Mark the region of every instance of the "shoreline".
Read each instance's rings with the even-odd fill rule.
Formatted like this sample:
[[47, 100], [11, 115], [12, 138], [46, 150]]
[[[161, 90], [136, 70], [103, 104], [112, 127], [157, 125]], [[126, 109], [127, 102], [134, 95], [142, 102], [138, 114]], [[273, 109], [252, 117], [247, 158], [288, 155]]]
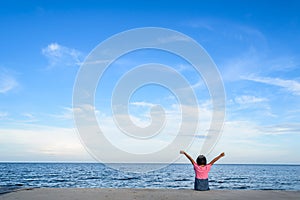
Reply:
[[148, 200], [153, 199], [168, 200], [166, 199], [181, 200], [183, 199], [188, 200], [199, 200], [203, 199], [210, 200], [216, 199], [225, 200], [233, 200], [242, 199], [249, 200], [254, 198], [257, 200], [267, 200], [265, 199], [279, 200], [284, 199], [295, 200], [300, 198], [300, 191], [271, 190], [219, 190], [201, 191], [197, 191], [190, 189], [137, 189], [117, 188], [119, 189], [111, 188], [24, 188], [16, 190], [10, 192], [1, 194], [0, 197], [1, 200], [11, 200], [15, 199], [32, 200], [36, 200], [40, 199], [49, 200], [61, 199], [63, 200], [80, 199], [84, 199], [88, 200], [93, 199], [119, 199], [126, 200], [139, 199]]

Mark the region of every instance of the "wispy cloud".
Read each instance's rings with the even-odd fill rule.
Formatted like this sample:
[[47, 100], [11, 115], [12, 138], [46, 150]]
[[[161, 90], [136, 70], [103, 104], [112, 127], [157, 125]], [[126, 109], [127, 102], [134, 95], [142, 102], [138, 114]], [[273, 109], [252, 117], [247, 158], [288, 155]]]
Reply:
[[249, 104], [258, 103], [268, 101], [268, 99], [267, 98], [263, 98], [247, 95], [243, 95], [241, 96], [235, 97], [234, 102], [235, 102], [242, 105]]
[[189, 64], [185, 64], [179, 63], [181, 64], [177, 64], [173, 65], [174, 69], [177, 71], [182, 73], [187, 72], [195, 72], [195, 69], [193, 65]]
[[253, 47], [249, 47], [248, 49], [243, 49], [242, 53], [240, 53], [235, 56], [227, 58], [224, 58], [224, 62], [219, 65], [222, 66], [221, 72], [222, 76], [222, 79], [227, 82], [238, 81], [241, 79], [241, 76], [248, 74], [254, 73], [255, 71], [259, 70], [262, 65], [264, 64], [260, 54], [258, 53], [259, 51]]
[[17, 114], [6, 112], [0, 112], [0, 123], [6, 127], [12, 126], [13, 127], [26, 126], [24, 125], [28, 126], [37, 124], [41, 119], [39, 115], [33, 114], [28, 112], [24, 113], [17, 113]]
[[242, 79], [252, 81], [266, 84], [271, 85], [277, 86], [281, 87], [295, 95], [300, 95], [300, 83], [294, 80], [286, 80], [278, 78], [264, 77], [255, 77], [249, 76], [251, 77], [242, 77]]
[[74, 114], [79, 115], [81, 115], [85, 113], [86, 112], [95, 112], [95, 114], [100, 115], [100, 111], [96, 109], [93, 105], [85, 104], [78, 107], [63, 107], [61, 112], [58, 114], [52, 114], [48, 115], [50, 116], [57, 119], [62, 120], [73, 120], [74, 116]]
[[248, 42], [249, 38], [253, 38], [258, 39], [264, 42], [266, 42], [266, 40], [264, 34], [258, 29], [254, 27], [250, 26], [245, 26], [247, 25], [237, 23], [233, 21], [221, 19], [219, 18], [199, 18], [192, 20], [186, 21], [182, 24], [189, 27], [194, 28], [207, 30], [211, 32], [211, 33], [215, 33], [219, 34], [223, 37], [225, 38], [229, 38], [246, 42]]
[[187, 42], [191, 41], [191, 39], [187, 37], [176, 35], [171, 35], [167, 37], [162, 37], [157, 39], [157, 42], [160, 44], [170, 43], [174, 42], [183, 41]]
[[50, 68], [58, 66], [58, 67], [67, 66], [75, 66], [80, 65], [83, 59], [83, 53], [75, 49], [60, 45], [61, 44], [55, 43], [51, 43], [46, 47], [42, 49], [42, 54], [48, 58], [49, 62], [49, 66]]
[[138, 106], [147, 107], [151, 107], [155, 106], [155, 104], [146, 102], [133, 102], [129, 104], [132, 104], [130, 105]]
[[213, 24], [212, 23], [211, 19], [205, 18], [201, 18], [203, 19], [191, 20], [193, 21], [183, 22], [182, 24], [183, 26], [187, 26], [193, 28], [200, 28], [205, 29], [211, 31], [213, 31], [215, 28]]
[[268, 64], [269, 66], [270, 64], [270, 70], [271, 72], [278, 71], [282, 73], [283, 72], [289, 72], [298, 69], [300, 64], [300, 60], [299, 60], [298, 56], [290, 55], [284, 55], [286, 56], [278, 57], [277, 57], [271, 60]]
[[[52, 114], [49, 116], [62, 120], [69, 120], [73, 119], [73, 113], [73, 109], [69, 107], [64, 107], [61, 113], [59, 114]], [[75, 109], [74, 109], [75, 112], [77, 110]]]
[[0, 112], [0, 119], [3, 119], [7, 117], [8, 115], [8, 113], [6, 112]]
[[30, 113], [24, 113], [20, 114], [25, 118], [22, 120], [22, 123], [28, 123], [37, 122], [38, 120], [34, 114]]
[[12, 90], [18, 86], [19, 85], [15, 77], [11, 75], [8, 71], [9, 70], [3, 69], [5, 68], [0, 68], [0, 93], [6, 93]]
[[267, 126], [262, 127], [258, 128], [265, 134], [270, 135], [274, 135], [291, 134], [299, 134], [300, 132], [300, 125], [296, 123], [288, 123], [286, 124], [279, 124]]

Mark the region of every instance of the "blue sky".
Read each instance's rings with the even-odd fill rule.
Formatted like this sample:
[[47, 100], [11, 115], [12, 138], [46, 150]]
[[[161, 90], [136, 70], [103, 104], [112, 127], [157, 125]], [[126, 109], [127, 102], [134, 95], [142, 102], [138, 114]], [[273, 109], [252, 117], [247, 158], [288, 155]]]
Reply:
[[[101, 42], [115, 34], [132, 28], [151, 27], [160, 27], [172, 29], [187, 35], [201, 44], [215, 62], [223, 79], [226, 95], [226, 117], [222, 136], [209, 158], [224, 150], [227, 154], [222, 163], [300, 163], [299, 149], [300, 129], [300, 54], [300, 16], [298, 12], [300, 8], [298, 1], [231, 1], [113, 1], [0, 1], [0, 51], [0, 161], [93, 161], [80, 142], [72, 118], [72, 96], [74, 83], [81, 64], [86, 56]], [[145, 63], [155, 62], [173, 66], [177, 70], [194, 86], [201, 110], [204, 129], [210, 115], [210, 96], [201, 77], [196, 75], [187, 62], [165, 52], [146, 50], [131, 53], [119, 59], [107, 72], [98, 86], [95, 103], [99, 122], [105, 125], [104, 129], [113, 132], [111, 121], [110, 101], [109, 97], [116, 82], [123, 74], [134, 66]], [[138, 123], [147, 124], [149, 107], [153, 104], [161, 104], [169, 113], [177, 112], [172, 107], [177, 101], [170, 97], [170, 92], [160, 87], [148, 86], [136, 92], [131, 99], [131, 117]], [[198, 154], [197, 150], [201, 141], [195, 142], [188, 151], [194, 156]], [[171, 131], [177, 127], [170, 127]]]

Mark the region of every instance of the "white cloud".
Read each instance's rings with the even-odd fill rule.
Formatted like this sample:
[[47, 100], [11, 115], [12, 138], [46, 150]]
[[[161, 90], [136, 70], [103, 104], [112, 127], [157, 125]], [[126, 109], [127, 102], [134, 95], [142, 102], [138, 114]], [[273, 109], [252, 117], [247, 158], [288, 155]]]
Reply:
[[[300, 127], [296, 124], [288, 124], [265, 126], [254, 122], [233, 120], [225, 122], [223, 133], [221, 138], [215, 149], [213, 150], [211, 158], [223, 151], [225, 151], [226, 156], [220, 161], [227, 163], [296, 163], [300, 158], [296, 148], [290, 146], [294, 141], [300, 138], [299, 131]], [[278, 156], [286, 158], [283, 160], [278, 161]], [[191, 149], [195, 152], [197, 149]], [[281, 134], [280, 138], [276, 137]]]
[[243, 79], [256, 82], [262, 83], [270, 85], [278, 86], [283, 88], [295, 95], [300, 95], [300, 83], [294, 80], [286, 80], [278, 78], [264, 77], [242, 77]]
[[86, 115], [84, 114], [89, 113], [96, 112], [94, 113], [99, 114], [99, 110], [97, 110], [95, 106], [90, 104], [82, 104], [80, 105], [76, 106], [78, 107], [69, 108], [65, 108], [66, 111], [70, 113], [70, 112], [73, 113], [73, 112], [77, 115], [82, 115], [80, 114]]
[[211, 19], [206, 19], [208, 18], [204, 19], [203, 18], [201, 19], [185, 22], [184, 21], [183, 25], [186, 26], [194, 28], [200, 28], [205, 29], [211, 31], [213, 31], [215, 28], [213, 24], [210, 22], [212, 22]]
[[246, 95], [242, 95], [242, 96], [237, 97], [233, 100], [237, 103], [241, 105], [250, 104], [264, 102], [269, 100], [266, 98], [261, 98], [253, 96]]
[[31, 113], [23, 113], [22, 115], [27, 118], [30, 119], [35, 119], [34, 115]]
[[289, 123], [285, 124], [279, 124], [267, 126], [260, 127], [259, 129], [265, 133], [263, 134], [271, 135], [275, 135], [292, 134], [299, 134], [300, 132], [300, 124], [294, 123]]
[[21, 115], [25, 118], [20, 121], [20, 122], [24, 123], [28, 123], [37, 122], [38, 120], [34, 114], [30, 113], [22, 113]]
[[251, 39], [252, 43], [254, 40], [252, 39], [254, 39], [259, 42], [264, 44], [266, 41], [266, 39], [262, 32], [258, 29], [254, 27], [249, 26], [231, 21], [218, 18], [198, 18], [198, 19], [184, 22], [184, 25], [193, 28], [201, 29], [206, 30], [213, 34], [217, 34], [225, 39], [233, 39], [237, 41], [240, 41], [248, 43]]
[[183, 64], [177, 64], [179, 65], [175, 65], [175, 69], [179, 72], [185, 72], [186, 71], [191, 72], [195, 71], [195, 67], [194, 69], [193, 65]]
[[[17, 160], [28, 161], [92, 161], [90, 157], [84, 149], [74, 129], [31, 125], [26, 125], [25, 127], [8, 129], [0, 129], [0, 160], [5, 161], [13, 161]], [[275, 154], [279, 148], [282, 156], [290, 155], [291, 151], [286, 148], [286, 144], [272, 139], [273, 136], [280, 135], [298, 134], [300, 129], [299, 124], [288, 124], [263, 126], [251, 121], [234, 121], [227, 121], [224, 126], [223, 134], [214, 151], [208, 155], [209, 159], [224, 150], [228, 155], [223, 162], [244, 162], [249, 163], [266, 162], [270, 161], [269, 155]], [[110, 116], [98, 116], [99, 124], [106, 138], [116, 147], [132, 153], [149, 153], [154, 152], [165, 147], [172, 142], [179, 128], [181, 121], [180, 113], [175, 109], [166, 110], [166, 119], [169, 120], [163, 130], [158, 136], [145, 140], [139, 140], [128, 137], [117, 128], [113, 120]], [[200, 106], [199, 114], [200, 122], [196, 136], [190, 131], [190, 127], [193, 126], [194, 121], [186, 121], [186, 125], [183, 128], [184, 135], [194, 141], [188, 149], [189, 153], [194, 157], [198, 154], [203, 144], [210, 121], [211, 117], [210, 104], [206, 103]], [[194, 107], [184, 107], [190, 115], [188, 118], [194, 118], [197, 113]], [[81, 113], [84, 110], [95, 110], [91, 105], [84, 105], [81, 109], [75, 110]], [[169, 155], [164, 155], [151, 161], [167, 161]], [[121, 159], [113, 152], [109, 152], [108, 156], [114, 156], [114, 161]], [[178, 142], [176, 152], [183, 148], [181, 142]], [[269, 137], [268, 144], [263, 142], [262, 137]], [[256, 154], [262, 152], [258, 161]], [[105, 151], [107, 147], [101, 146], [101, 150]], [[186, 160], [182, 158], [178, 162], [185, 162]], [[66, 108], [67, 112], [72, 110], [70, 108]], [[245, 157], [252, 158], [247, 160]], [[293, 159], [287, 160], [288, 163]], [[26, 116], [30, 117], [31, 113]]]
[[200, 78], [197, 82], [192, 85], [191, 86], [193, 90], [194, 90], [201, 88], [205, 88], [203, 87], [206, 86], [204, 81], [201, 79]]
[[[185, 110], [185, 120], [183, 125], [182, 122], [182, 116], [180, 112], [180, 107], [174, 105], [169, 108], [164, 108], [166, 121], [161, 128], [160, 132], [146, 139], [139, 139], [139, 137], [143, 137], [144, 135], [138, 135], [137, 138], [131, 137], [125, 134], [122, 130], [127, 130], [131, 128], [130, 124], [121, 125], [121, 127], [118, 125], [111, 115], [97, 115], [98, 125], [106, 139], [114, 146], [124, 151], [136, 154], [146, 154], [156, 152], [173, 142], [174, 138], [180, 133], [183, 137], [176, 140], [176, 145], [178, 142], [178, 149], [171, 154], [176, 154], [174, 158], [178, 156], [178, 150], [183, 147], [182, 141], [193, 140], [194, 132], [196, 129], [198, 136], [206, 133], [209, 127], [209, 122], [211, 118], [211, 111], [205, 105], [199, 106], [199, 111], [193, 106], [188, 106], [182, 105], [181, 109]], [[150, 124], [148, 122], [145, 117], [147, 115], [141, 115], [141, 113], [137, 113], [137, 115], [124, 113], [115, 113], [115, 118], [122, 119], [122, 117], [130, 118], [135, 125], [141, 128], [146, 132], [149, 128], [144, 126], [152, 125], [152, 127], [157, 125], [162, 121], [150, 120]], [[113, 158], [108, 157], [104, 159], [111, 159], [110, 162], [118, 162], [120, 158], [125, 160], [131, 158], [121, 158], [114, 154], [114, 152], [110, 147], [105, 144], [97, 145], [101, 146], [103, 151], [111, 152], [108, 156], [112, 156]], [[134, 102], [135, 106], [143, 108], [148, 108], [152, 106], [152, 103], [144, 102]], [[84, 116], [84, 113], [80, 113], [84, 110], [89, 113], [91, 106], [85, 106], [86, 109], [79, 109], [78, 111], [85, 121], [89, 121], [88, 116]], [[166, 162], [170, 159], [168, 155], [162, 155], [152, 161], [154, 162], [158, 161], [162, 162]], [[101, 143], [101, 141], [96, 140], [93, 135], [91, 137], [93, 142]], [[152, 115], [153, 119], [157, 119], [158, 116]], [[149, 111], [144, 113], [150, 115]], [[203, 136], [200, 141], [203, 142]], [[86, 132], [92, 132], [91, 130]]]
[[73, 119], [73, 109], [76, 113], [76, 111], [80, 111], [78, 110], [67, 107], [64, 107], [61, 113], [59, 114], [52, 114], [49, 116], [63, 120], [69, 120]]
[[9, 70], [3, 69], [5, 68], [0, 68], [0, 93], [6, 93], [12, 90], [18, 86], [18, 82], [17, 81], [8, 71]]
[[3, 119], [8, 116], [8, 113], [6, 112], [0, 112], [0, 119]]
[[185, 42], [189, 42], [192, 40], [189, 38], [184, 36], [178, 35], [171, 35], [167, 37], [162, 37], [157, 39], [158, 43], [161, 44], [176, 42], [181, 41]]
[[96, 109], [93, 105], [87, 104], [83, 104], [83, 105], [76, 107], [63, 107], [61, 112], [57, 114], [49, 114], [49, 116], [62, 120], [73, 120], [74, 118], [74, 114], [78, 116], [83, 117], [83, 116], [88, 118], [90, 116], [85, 116], [86, 113], [90, 113], [89, 114], [94, 112], [96, 115], [100, 115], [100, 111]]
[[299, 67], [300, 63], [298, 56], [287, 55], [285, 56], [277, 57], [273, 59], [269, 62], [271, 72], [278, 71], [282, 73], [283, 72], [287, 72], [295, 70]]
[[249, 49], [243, 51], [235, 57], [225, 58], [225, 62], [221, 63], [222, 69], [221, 68], [222, 79], [225, 81], [239, 81], [243, 75], [252, 73], [260, 68], [262, 64], [262, 59], [261, 61], [260, 55], [255, 48], [251, 47], [249, 47]]
[[151, 107], [155, 106], [155, 104], [146, 102], [133, 102], [129, 104], [132, 104], [130, 105], [138, 106], [147, 107]]
[[69, 66], [75, 66], [80, 65], [83, 58], [83, 54], [79, 51], [75, 49], [60, 45], [61, 44], [55, 43], [51, 43], [46, 47], [42, 49], [42, 54], [48, 58], [49, 62], [49, 66], [50, 68], [58, 66], [58, 67]]
[[83, 147], [74, 129], [60, 128], [56, 127], [36, 126], [28, 126], [18, 129], [0, 129], [0, 160], [3, 161], [83, 161], [92, 160]]

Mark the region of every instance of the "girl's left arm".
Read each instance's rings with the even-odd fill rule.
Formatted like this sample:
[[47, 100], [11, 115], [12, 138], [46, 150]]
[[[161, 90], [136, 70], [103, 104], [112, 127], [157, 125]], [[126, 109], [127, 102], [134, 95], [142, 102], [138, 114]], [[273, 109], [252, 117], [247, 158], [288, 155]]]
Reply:
[[209, 164], [210, 165], [212, 165], [221, 158], [225, 156], [225, 154], [223, 151], [221, 154], [212, 160]]

